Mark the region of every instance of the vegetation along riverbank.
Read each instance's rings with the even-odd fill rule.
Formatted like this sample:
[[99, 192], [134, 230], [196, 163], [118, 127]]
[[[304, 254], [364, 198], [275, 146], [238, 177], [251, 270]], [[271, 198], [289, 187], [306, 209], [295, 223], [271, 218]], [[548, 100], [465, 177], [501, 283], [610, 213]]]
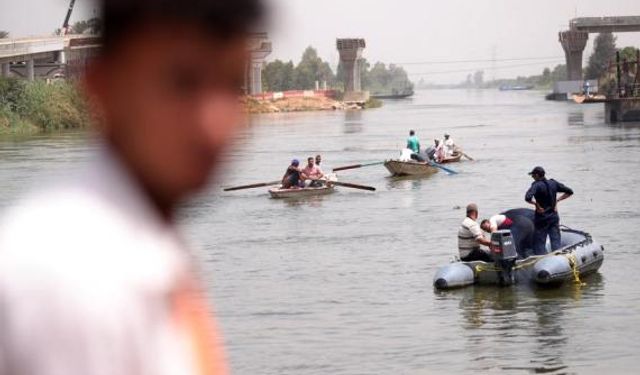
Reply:
[[62, 81], [49, 82], [43, 81], [31, 81], [12, 79], [0, 79], [0, 134], [31, 134], [46, 131], [52, 131], [66, 129], [77, 129], [87, 127], [90, 121], [84, 100], [74, 85], [70, 82]]

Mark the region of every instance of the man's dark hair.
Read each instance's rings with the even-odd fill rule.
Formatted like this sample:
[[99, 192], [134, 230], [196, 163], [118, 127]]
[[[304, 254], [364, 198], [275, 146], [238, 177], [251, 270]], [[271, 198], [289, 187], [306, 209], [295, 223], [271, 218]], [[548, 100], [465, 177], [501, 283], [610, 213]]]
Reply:
[[415, 135], [415, 131], [414, 130], [410, 130], [410, 134], [409, 132], [410, 136], [411, 136]]
[[485, 225], [486, 224], [490, 224], [490, 221], [487, 219], [483, 219], [485, 220], [482, 220], [480, 225], [481, 227]]
[[176, 24], [192, 24], [221, 39], [227, 39], [257, 31], [253, 28], [262, 21], [265, 13], [265, 8], [262, 0], [102, 0], [102, 17], [104, 26], [103, 39], [103, 51], [110, 51], [138, 27], [150, 23], [165, 23], [169, 28]]

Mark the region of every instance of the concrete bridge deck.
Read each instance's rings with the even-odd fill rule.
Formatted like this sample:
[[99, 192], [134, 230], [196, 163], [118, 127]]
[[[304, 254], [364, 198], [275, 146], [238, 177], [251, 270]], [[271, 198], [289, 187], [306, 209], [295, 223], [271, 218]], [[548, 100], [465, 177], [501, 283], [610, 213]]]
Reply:
[[590, 33], [613, 32], [640, 32], [640, 16], [618, 16], [614, 17], [584, 17], [572, 19], [570, 22], [570, 30], [579, 31]]

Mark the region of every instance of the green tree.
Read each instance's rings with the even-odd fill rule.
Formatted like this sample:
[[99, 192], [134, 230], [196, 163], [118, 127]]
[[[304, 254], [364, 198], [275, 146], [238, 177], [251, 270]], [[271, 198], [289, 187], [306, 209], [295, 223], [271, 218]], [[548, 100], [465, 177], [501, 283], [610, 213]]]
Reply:
[[312, 47], [308, 47], [303, 54], [300, 63], [295, 67], [293, 80], [295, 89], [314, 89], [316, 81], [317, 82], [321, 83], [326, 81], [328, 85], [332, 85], [336, 79], [328, 63], [323, 61], [318, 55], [316, 50]]
[[611, 33], [600, 33], [596, 38], [594, 42], [594, 48], [593, 52], [589, 58], [588, 64], [585, 73], [585, 79], [598, 79], [607, 73], [609, 62], [615, 57], [616, 47], [615, 43], [617, 38]]
[[8, 38], [9, 37], [9, 33], [8, 31], [0, 30], [0, 39]]
[[86, 34], [84, 33], [95, 34], [93, 35], [100, 33], [102, 30], [102, 20], [96, 17], [95, 17], [88, 20], [84, 20], [76, 22], [71, 26], [70, 33], [75, 34]]
[[294, 65], [292, 61], [286, 62], [286, 63], [280, 60], [276, 60], [269, 63], [264, 67], [262, 76], [263, 80], [263, 87], [265, 91], [276, 91], [274, 92], [290, 90], [294, 88], [293, 75], [294, 77]]

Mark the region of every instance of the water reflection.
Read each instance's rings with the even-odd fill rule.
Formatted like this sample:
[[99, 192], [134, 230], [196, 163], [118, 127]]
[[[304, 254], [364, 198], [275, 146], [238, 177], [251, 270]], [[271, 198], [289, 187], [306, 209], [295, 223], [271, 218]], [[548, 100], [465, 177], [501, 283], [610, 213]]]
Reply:
[[567, 122], [569, 126], [584, 126], [584, 112], [581, 111], [577, 112], [569, 112]]
[[304, 206], [316, 208], [322, 207], [323, 202], [328, 196], [333, 194], [323, 194], [325, 195], [320, 195], [301, 197], [295, 197], [276, 199], [271, 200], [278, 202], [282, 202], [290, 207], [304, 207]]
[[345, 112], [344, 129], [344, 133], [347, 134], [361, 133], [363, 131], [362, 112], [361, 110], [347, 110]]
[[[473, 367], [490, 369], [497, 359], [501, 370], [521, 370], [533, 373], [549, 373], [558, 374], [565, 373], [569, 367], [564, 361], [569, 340], [570, 333], [565, 331], [566, 315], [569, 310], [580, 307], [580, 302], [586, 299], [600, 299], [604, 285], [601, 274], [597, 273], [585, 279], [586, 285], [582, 287], [573, 283], [567, 283], [559, 288], [538, 288], [521, 285], [515, 287], [501, 288], [489, 286], [476, 286], [459, 290], [445, 291], [434, 291], [439, 299], [459, 299], [458, 305], [462, 320], [461, 324], [464, 328], [465, 348], [474, 363]], [[511, 353], [530, 353], [526, 359], [521, 356], [511, 356]]]

